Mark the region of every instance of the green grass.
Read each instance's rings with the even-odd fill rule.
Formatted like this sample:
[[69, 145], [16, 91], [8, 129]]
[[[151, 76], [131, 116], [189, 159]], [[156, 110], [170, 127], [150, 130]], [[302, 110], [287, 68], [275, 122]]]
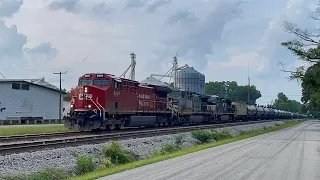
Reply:
[[306, 120], [302, 120], [300, 121], [289, 121], [284, 124], [275, 126], [276, 127], [269, 128], [265, 128], [264, 130], [245, 132], [242, 133], [238, 136], [226, 139], [212, 143], [202, 144], [198, 145], [188, 148], [177, 151], [170, 154], [161, 155], [153, 157], [152, 157], [148, 159], [137, 161], [131, 163], [115, 166], [110, 168], [104, 169], [89, 173], [79, 176], [70, 178], [70, 179], [75, 180], [89, 180], [98, 178], [110, 175], [128, 170], [139, 167], [154, 163], [165, 160], [173, 158], [191, 153], [218, 146], [245, 139], [267, 133], [294, 126]]
[[50, 133], [59, 132], [69, 132], [69, 130], [63, 126], [59, 125], [55, 126], [30, 126], [12, 127], [4, 127], [0, 128], [0, 136], [9, 136], [14, 135], [31, 134]]

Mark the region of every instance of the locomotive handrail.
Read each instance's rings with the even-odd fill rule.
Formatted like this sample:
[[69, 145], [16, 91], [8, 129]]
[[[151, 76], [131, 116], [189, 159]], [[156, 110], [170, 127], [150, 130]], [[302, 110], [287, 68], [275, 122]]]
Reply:
[[[103, 120], [105, 117], [105, 109], [98, 101], [98, 96], [96, 99], [96, 102], [100, 107], [101, 108], [103, 109], [103, 115], [102, 113], [103, 117], [102, 115]], [[99, 108], [100, 114], [100, 118], [101, 116], [101, 111]], [[93, 101], [93, 100], [92, 99], [92, 101]]]
[[91, 99], [93, 98], [90, 98], [91, 102], [98, 108], [100, 113], [100, 118], [101, 116], [101, 110], [99, 106]]
[[96, 102], [100, 107], [101, 108], [105, 111], [105, 109], [98, 101], [98, 96], [96, 99]]

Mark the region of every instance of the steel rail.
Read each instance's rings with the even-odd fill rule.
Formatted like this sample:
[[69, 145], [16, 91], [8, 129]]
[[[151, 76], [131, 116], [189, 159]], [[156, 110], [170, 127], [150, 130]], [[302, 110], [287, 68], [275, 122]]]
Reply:
[[146, 137], [160, 135], [172, 134], [191, 131], [195, 130], [206, 129], [210, 129], [228, 127], [234, 126], [254, 124], [261, 123], [276, 121], [284, 121], [282, 120], [264, 120], [260, 121], [256, 121], [238, 122], [218, 124], [213, 124], [197, 126], [190, 126], [174, 127], [159, 129], [143, 130], [123, 132], [118, 132], [108, 133], [96, 135], [81, 137], [74, 137], [63, 139], [59, 139], [39, 141], [24, 142], [20, 143], [10, 144], [6, 144], [0, 145], [0, 155], [4, 155], [25, 152], [32, 151], [37, 150], [35, 151], [51, 148], [57, 148], [73, 146], [91, 144], [103, 143], [109, 140], [131, 139], [136, 138]]
[[16, 135], [8, 136], [0, 136], [0, 143], [6, 143], [16, 141], [30, 141], [42, 139], [56, 138], [61, 137], [65, 137], [81, 135], [86, 135], [90, 133], [84, 132], [56, 132], [54, 133], [49, 133], [31, 134]]

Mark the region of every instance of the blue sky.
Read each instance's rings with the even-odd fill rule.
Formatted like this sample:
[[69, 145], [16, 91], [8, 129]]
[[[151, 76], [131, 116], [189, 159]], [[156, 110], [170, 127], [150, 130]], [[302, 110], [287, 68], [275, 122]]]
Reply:
[[197, 0], [191, 1], [171, 0], [37, 0], [5, 0], [0, 2], [0, 66], [0, 72], [7, 78], [34, 78], [43, 77], [57, 86], [60, 78], [52, 73], [56, 71], [68, 71], [68, 75], [63, 75], [63, 87], [69, 89], [76, 85], [78, 77], [87, 72], [102, 72], [121, 75], [130, 63], [130, 53], [134, 51], [137, 55], [136, 80], [143, 80], [152, 73], [165, 73], [171, 66], [172, 57], [178, 52], [180, 65], [188, 64], [206, 75], [206, 81], [234, 80], [241, 84], [247, 84], [248, 66], [252, 84], [257, 86], [263, 97], [258, 100], [258, 104], [266, 104], [275, 99], [278, 92], [283, 92], [293, 99], [300, 100], [301, 94], [300, 84], [294, 81], [287, 81], [288, 74], [280, 71], [279, 62], [285, 63], [287, 68], [299, 66], [301, 62], [283, 47], [279, 43], [295, 38], [283, 30], [283, 24], [285, 20], [299, 24], [304, 27], [315, 28], [314, 24], [309, 17], [311, 12], [316, 8], [317, 0]]

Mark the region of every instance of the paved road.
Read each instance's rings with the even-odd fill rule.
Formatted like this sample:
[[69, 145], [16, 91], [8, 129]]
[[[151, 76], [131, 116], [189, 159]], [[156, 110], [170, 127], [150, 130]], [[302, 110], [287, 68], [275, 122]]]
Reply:
[[278, 131], [213, 148], [194, 153], [131, 170], [102, 178], [100, 180], [159, 180], [320, 180], [320, 121], [308, 121], [294, 127]]

